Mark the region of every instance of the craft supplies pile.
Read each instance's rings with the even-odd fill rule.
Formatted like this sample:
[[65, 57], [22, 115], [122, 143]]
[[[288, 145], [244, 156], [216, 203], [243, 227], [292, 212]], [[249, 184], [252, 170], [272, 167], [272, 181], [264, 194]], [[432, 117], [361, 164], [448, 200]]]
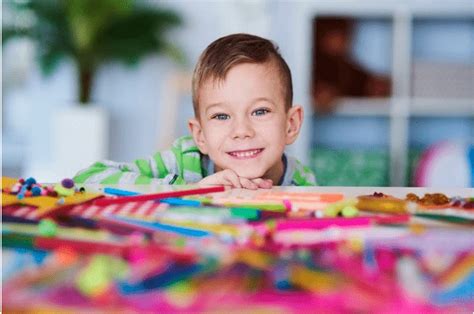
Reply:
[[341, 187], [341, 193], [328, 193], [294, 188], [251, 191], [218, 187], [168, 186], [146, 193], [138, 186], [134, 189], [123, 189], [119, 186], [76, 186], [72, 180], [66, 179], [57, 184], [39, 184], [32, 177], [25, 180], [2, 177], [2, 275], [4, 311], [83, 312], [98, 311], [224, 313], [237, 311], [275, 313], [342, 312], [461, 312], [474, 307], [474, 195], [462, 197], [440, 193], [422, 194], [411, 193], [401, 198], [376, 191], [352, 198], [346, 197]]

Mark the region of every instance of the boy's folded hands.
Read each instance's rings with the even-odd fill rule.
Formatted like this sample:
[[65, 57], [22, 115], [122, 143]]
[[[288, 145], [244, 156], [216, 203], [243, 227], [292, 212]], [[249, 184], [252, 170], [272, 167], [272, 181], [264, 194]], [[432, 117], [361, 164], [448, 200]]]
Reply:
[[237, 173], [230, 169], [226, 169], [215, 173], [215, 174], [208, 176], [203, 179], [198, 183], [200, 186], [219, 185], [229, 186], [233, 188], [243, 188], [253, 190], [255, 190], [259, 188], [268, 189], [272, 188], [273, 184], [272, 180], [259, 178], [250, 179], [238, 176]]

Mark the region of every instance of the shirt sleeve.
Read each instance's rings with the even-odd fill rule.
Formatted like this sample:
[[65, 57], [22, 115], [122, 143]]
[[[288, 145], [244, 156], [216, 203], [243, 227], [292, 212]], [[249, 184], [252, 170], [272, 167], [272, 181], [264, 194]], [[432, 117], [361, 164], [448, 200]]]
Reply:
[[317, 184], [316, 178], [312, 170], [308, 167], [304, 166], [299, 162], [297, 162], [297, 164], [292, 180], [292, 185], [299, 186], [316, 186]]
[[129, 163], [116, 162], [107, 160], [94, 163], [90, 167], [80, 171], [74, 178], [75, 183], [98, 184], [178, 184], [183, 181], [180, 177], [179, 169], [176, 156], [172, 149], [167, 151], [159, 152], [147, 158], [142, 159], [138, 159], [133, 162]]

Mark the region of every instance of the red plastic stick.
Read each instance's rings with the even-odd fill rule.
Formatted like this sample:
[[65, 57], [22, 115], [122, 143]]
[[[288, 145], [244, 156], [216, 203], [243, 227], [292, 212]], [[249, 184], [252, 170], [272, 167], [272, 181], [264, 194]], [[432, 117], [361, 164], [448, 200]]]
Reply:
[[157, 193], [151, 194], [146, 194], [134, 196], [129, 196], [114, 198], [102, 198], [95, 201], [94, 204], [99, 206], [103, 206], [122, 203], [143, 201], [163, 199], [163, 198], [176, 197], [191, 195], [221, 192], [225, 191], [225, 186], [216, 186], [214, 187], [210, 187], [194, 189], [183, 190], [164, 192]]

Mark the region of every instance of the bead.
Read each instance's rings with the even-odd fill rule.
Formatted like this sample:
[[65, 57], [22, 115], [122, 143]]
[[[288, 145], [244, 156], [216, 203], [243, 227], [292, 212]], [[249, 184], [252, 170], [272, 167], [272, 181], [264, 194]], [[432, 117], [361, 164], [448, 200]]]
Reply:
[[340, 210], [338, 206], [338, 204], [328, 204], [324, 210], [324, 216], [327, 217], [335, 217], [339, 214]]
[[465, 203], [462, 207], [465, 209], [474, 209], [474, 201], [469, 201]]
[[413, 193], [408, 193], [406, 196], [406, 200], [408, 201], [417, 202], [421, 199], [415, 194]]
[[341, 212], [343, 217], [354, 217], [358, 215], [358, 209], [356, 207], [352, 206], [345, 206], [342, 210]]
[[66, 178], [61, 181], [61, 185], [65, 188], [70, 189], [74, 187], [74, 181], [72, 179]]
[[431, 193], [433, 194], [426, 193], [422, 199], [419, 201], [424, 205], [443, 205], [448, 204], [450, 200], [449, 199], [445, 194], [439, 193]]

